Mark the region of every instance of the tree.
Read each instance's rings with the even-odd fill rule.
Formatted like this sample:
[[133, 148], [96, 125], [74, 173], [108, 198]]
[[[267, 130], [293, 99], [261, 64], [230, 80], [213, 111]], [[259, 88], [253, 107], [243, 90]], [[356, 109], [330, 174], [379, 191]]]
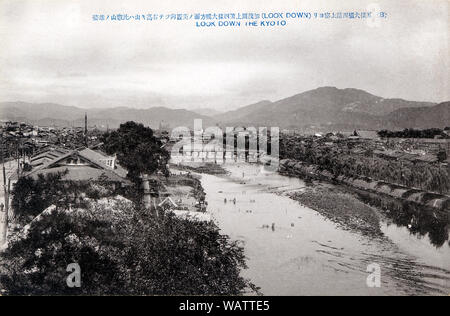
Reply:
[[15, 215], [19, 221], [25, 224], [32, 220], [36, 216], [52, 205], [60, 206], [65, 208], [81, 206], [84, 206], [84, 197], [93, 198], [98, 198], [116, 195], [117, 191], [113, 185], [102, 176], [96, 181], [74, 181], [62, 180], [62, 178], [67, 172], [67, 170], [63, 172], [50, 173], [46, 175], [40, 175], [35, 179], [31, 177], [21, 177], [13, 187], [12, 196], [12, 205]]
[[[0, 260], [3, 265], [0, 280], [2, 287], [11, 295], [91, 294], [166, 295], [239, 295], [247, 291], [258, 290], [250, 282], [240, 276], [240, 270], [246, 267], [243, 248], [236, 242], [230, 241], [228, 237], [219, 233], [219, 229], [213, 223], [193, 222], [168, 215], [157, 218], [125, 201], [120, 201], [113, 206], [102, 203], [93, 203], [86, 209], [67, 212], [62, 209], [57, 209], [50, 213], [45, 213], [31, 223], [27, 234], [20, 239], [13, 241]], [[67, 273], [66, 268], [69, 263], [78, 263], [81, 269], [81, 288], [69, 288], [66, 284]]]
[[116, 154], [120, 164], [128, 170], [128, 176], [134, 183], [139, 183], [143, 174], [151, 174], [157, 171], [160, 171], [166, 174], [168, 173], [166, 166], [170, 157], [169, 153], [163, 148], [160, 140], [155, 137], [152, 129], [141, 124], [130, 121], [120, 125], [118, 130], [106, 133], [102, 136], [103, 148], [108, 154]]
[[441, 162], [445, 161], [447, 158], [447, 153], [444, 151], [442, 150], [438, 152], [437, 157], [438, 161]]
[[443, 137], [447, 137], [447, 136], [441, 129], [437, 128], [433, 128], [421, 130], [416, 130], [412, 128], [407, 128], [402, 131], [394, 131], [382, 130], [378, 131], [378, 135], [383, 138], [385, 137], [390, 138], [434, 138], [437, 136]]
[[60, 180], [65, 173], [52, 173], [45, 176], [41, 175], [36, 179], [29, 177], [21, 177], [13, 187], [12, 196], [13, 196], [12, 203], [12, 208], [14, 209], [15, 215], [19, 220], [26, 221], [38, 215], [45, 209], [56, 202], [61, 197], [64, 190], [64, 183]]
[[[2, 256], [3, 273], [0, 278], [0, 283], [9, 295], [54, 295], [99, 294], [116, 293], [121, 294], [125, 283], [118, 265], [112, 256], [112, 247], [104, 251], [108, 245], [106, 236], [102, 236], [102, 243], [98, 240], [100, 233], [103, 234], [110, 229], [105, 221], [92, 220], [75, 217], [63, 212], [42, 215], [39, 221], [33, 221], [26, 237], [12, 243]], [[82, 269], [82, 287], [71, 288], [66, 285], [67, 274], [66, 269], [70, 263], [78, 263]], [[102, 251], [96, 250], [102, 245]]]

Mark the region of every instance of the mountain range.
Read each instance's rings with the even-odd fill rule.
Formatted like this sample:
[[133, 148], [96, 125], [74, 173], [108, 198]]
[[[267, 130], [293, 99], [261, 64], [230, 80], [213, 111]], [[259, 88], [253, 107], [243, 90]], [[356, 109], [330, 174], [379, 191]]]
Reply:
[[0, 103], [0, 118], [10, 120], [27, 122], [32, 124], [44, 126], [84, 126], [84, 117], [87, 113], [89, 126], [117, 128], [122, 123], [128, 121], [134, 121], [139, 122], [154, 128], [158, 128], [160, 124], [173, 126], [185, 126], [189, 127], [193, 126], [193, 121], [198, 118], [202, 119], [205, 124], [214, 124], [213, 119], [208, 116], [202, 115], [183, 109], [171, 109], [163, 107], [153, 107], [146, 109], [138, 109], [126, 107], [118, 107], [102, 109], [84, 109], [72, 106], [67, 106], [51, 103], [4, 102]]
[[170, 127], [183, 126], [192, 127], [194, 119], [199, 118], [203, 120], [203, 127], [217, 125], [223, 126], [277, 126], [284, 128], [327, 130], [384, 129], [445, 127], [450, 125], [450, 102], [437, 103], [409, 101], [401, 99], [388, 99], [373, 95], [363, 90], [350, 88], [340, 89], [333, 87], [323, 87], [297, 94], [274, 102], [266, 100], [223, 113], [208, 109], [187, 110], [183, 109], [171, 109], [163, 107], [153, 107], [146, 109], [137, 109], [129, 107], [119, 107], [103, 109], [87, 109], [50, 103], [0, 102], [0, 118], [18, 121], [23, 121], [38, 125], [73, 126], [84, 126], [84, 113], [88, 114], [89, 126], [116, 128], [122, 122], [133, 120], [157, 129], [161, 123]]
[[289, 128], [304, 128], [308, 127], [328, 129], [369, 129], [414, 127], [418, 128], [435, 127], [444, 127], [450, 124], [449, 104], [443, 103], [438, 106], [434, 103], [409, 101], [401, 99], [387, 99], [373, 95], [365, 91], [356, 89], [340, 89], [333, 87], [323, 87], [305, 92], [274, 102], [263, 101], [243, 107], [237, 110], [214, 116], [219, 123], [244, 125], [277, 126]]

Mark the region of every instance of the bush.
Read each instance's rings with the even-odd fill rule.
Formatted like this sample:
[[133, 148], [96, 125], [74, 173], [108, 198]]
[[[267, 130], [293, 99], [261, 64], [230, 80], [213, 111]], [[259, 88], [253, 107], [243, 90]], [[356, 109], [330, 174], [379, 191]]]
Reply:
[[421, 130], [409, 129], [408, 128], [401, 131], [396, 131], [382, 130], [378, 131], [378, 135], [383, 138], [434, 138], [437, 136], [441, 136], [445, 138], [448, 136], [443, 132], [443, 130], [436, 128], [425, 129]]
[[[126, 203], [119, 202], [116, 206], [98, 203], [91, 205], [87, 210], [67, 212], [59, 209], [32, 222], [27, 236], [12, 243], [3, 256], [5, 274], [1, 277], [0, 281], [8, 294], [21, 295], [38, 294], [96, 294], [179, 295], [237, 295], [249, 290], [257, 290], [253, 285], [240, 276], [240, 270], [246, 267], [243, 249], [235, 242], [230, 241], [228, 237], [220, 234], [218, 229], [213, 223], [191, 222], [168, 215], [157, 218], [143, 210]], [[69, 274], [65, 269], [69, 263], [78, 263], [81, 268], [81, 288], [68, 288], [65, 280]]]
[[[119, 268], [109, 250], [98, 251], [98, 246], [106, 247], [108, 243], [106, 238], [102, 237], [103, 243], [98, 242], [99, 233], [109, 230], [106, 222], [95, 220], [88, 220], [78, 221], [63, 212], [42, 216], [41, 221], [33, 222], [26, 238], [12, 243], [2, 257], [4, 274], [0, 278], [0, 282], [6, 294], [19, 295], [47, 295], [56, 294], [60, 295], [79, 294], [104, 294], [110, 291], [120, 293], [123, 283]], [[80, 263], [82, 271], [82, 288], [69, 288], [66, 284], [67, 273], [66, 269], [67, 265], [74, 262]], [[115, 248], [109, 246], [110, 250]]]
[[30, 177], [21, 177], [14, 186], [12, 193], [13, 197], [12, 202], [12, 208], [14, 209], [15, 215], [19, 220], [23, 220], [25, 221], [34, 217], [41, 213], [44, 209], [57, 202], [57, 196], [61, 196], [61, 194], [64, 190], [64, 184], [60, 181], [64, 173], [55, 173], [53, 174], [49, 174], [45, 176], [40, 175], [36, 180]]
[[116, 191], [114, 184], [106, 181], [102, 177], [97, 181], [82, 182], [68, 181], [62, 181], [61, 179], [65, 174], [65, 172], [46, 174], [45, 176], [41, 175], [36, 179], [29, 177], [24, 177], [20, 178], [13, 188], [12, 195], [13, 195], [12, 204], [16, 218], [23, 223], [27, 223], [42, 212], [51, 205], [57, 205], [64, 208], [80, 206], [84, 206], [84, 197], [87, 197], [96, 199], [114, 195]]

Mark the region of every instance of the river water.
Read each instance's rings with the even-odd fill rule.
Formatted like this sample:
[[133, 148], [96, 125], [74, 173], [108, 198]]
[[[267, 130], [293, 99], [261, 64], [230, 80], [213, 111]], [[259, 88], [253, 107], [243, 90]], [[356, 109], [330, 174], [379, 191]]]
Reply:
[[[205, 190], [208, 209], [223, 234], [229, 235], [231, 239], [241, 241], [247, 258], [248, 269], [242, 271], [242, 275], [252, 281], [264, 295], [414, 295], [431, 294], [446, 295], [450, 294], [450, 249], [447, 243], [439, 248], [432, 246], [426, 238], [419, 239], [409, 233], [408, 229], [382, 222], [381, 227], [385, 237], [373, 239], [341, 228], [315, 211], [289, 198], [285, 193], [292, 190], [300, 190], [306, 185], [299, 179], [286, 177], [273, 173], [266, 173], [260, 166], [247, 164], [225, 166], [230, 175], [217, 176], [205, 174], [201, 175], [202, 184]], [[380, 287], [368, 286], [367, 280], [377, 280], [370, 274], [380, 268]], [[368, 271], [368, 267], [376, 269]], [[377, 285], [373, 281], [369, 285]]]

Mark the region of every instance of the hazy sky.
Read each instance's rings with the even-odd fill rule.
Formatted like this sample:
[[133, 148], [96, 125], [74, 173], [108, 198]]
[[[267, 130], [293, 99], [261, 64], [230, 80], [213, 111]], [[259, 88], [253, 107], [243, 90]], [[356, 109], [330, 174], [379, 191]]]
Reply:
[[[128, 106], [136, 107], [165, 106], [175, 108], [192, 108], [209, 107], [222, 110], [234, 108], [266, 99], [275, 100], [321, 86], [330, 86], [359, 88], [383, 97], [398, 97], [411, 100], [440, 102], [450, 100], [449, 77], [448, 24], [449, 0], [394, 0], [390, 1], [362, 0], [311, 1], [211, 0], [192, 1], [110, 0], [0, 0], [0, 101], [53, 102], [84, 107]], [[93, 14], [136, 14], [272, 12], [327, 12], [366, 11], [369, 4], [375, 4], [389, 15], [378, 27], [361, 20], [288, 20], [285, 27], [197, 28], [194, 21], [143, 21], [99, 22], [92, 19]]]

